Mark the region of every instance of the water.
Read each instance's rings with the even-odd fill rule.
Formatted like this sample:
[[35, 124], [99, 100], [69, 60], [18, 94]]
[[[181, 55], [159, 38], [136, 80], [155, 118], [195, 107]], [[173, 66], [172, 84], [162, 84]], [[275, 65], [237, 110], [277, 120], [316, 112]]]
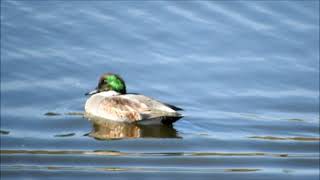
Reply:
[[[72, 179], [98, 177], [118, 178], [192, 179], [319, 179], [319, 1], [202, 1], [198, 2], [162, 1], [108, 1], [69, 1], [3, 1], [1, 3], [1, 178], [65, 178]], [[118, 73], [126, 80], [128, 91], [141, 93], [184, 108], [184, 117], [172, 126], [122, 126], [105, 123], [92, 124], [81, 116], [86, 98], [83, 94], [95, 87], [99, 75], [105, 72]]]

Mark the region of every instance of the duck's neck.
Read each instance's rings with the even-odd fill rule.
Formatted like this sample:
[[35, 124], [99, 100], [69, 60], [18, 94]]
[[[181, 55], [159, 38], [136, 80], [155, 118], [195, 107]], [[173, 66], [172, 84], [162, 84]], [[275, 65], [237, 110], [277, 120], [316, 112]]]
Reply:
[[99, 93], [99, 95], [101, 95], [107, 97], [119, 95], [121, 94], [115, 91], [110, 90], [112, 91], [104, 91]]

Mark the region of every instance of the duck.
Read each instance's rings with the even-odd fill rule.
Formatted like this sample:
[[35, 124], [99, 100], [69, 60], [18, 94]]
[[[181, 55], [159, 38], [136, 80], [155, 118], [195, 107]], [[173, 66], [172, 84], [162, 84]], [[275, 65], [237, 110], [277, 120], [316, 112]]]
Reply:
[[183, 110], [183, 109], [173, 105], [165, 103], [150, 97], [141, 94], [135, 93], [127, 93], [125, 81], [118, 74], [110, 73], [103, 73], [99, 79], [97, 87], [92, 91], [85, 94], [86, 96], [90, 96], [85, 103], [85, 115], [89, 120], [96, 119], [100, 119], [114, 121], [124, 123], [134, 123], [146, 125], [149, 124], [171, 124], [184, 117], [178, 112]]

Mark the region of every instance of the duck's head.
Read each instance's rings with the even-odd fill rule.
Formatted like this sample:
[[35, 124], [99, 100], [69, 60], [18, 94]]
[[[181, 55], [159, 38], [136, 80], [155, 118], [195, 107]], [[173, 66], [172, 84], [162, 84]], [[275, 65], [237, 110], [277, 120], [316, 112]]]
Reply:
[[118, 75], [111, 73], [105, 73], [100, 77], [98, 85], [96, 89], [92, 91], [85, 94], [86, 95], [90, 95], [101, 92], [106, 91], [112, 91], [110, 90], [117, 92], [121, 94], [126, 94], [126, 86], [124, 80]]

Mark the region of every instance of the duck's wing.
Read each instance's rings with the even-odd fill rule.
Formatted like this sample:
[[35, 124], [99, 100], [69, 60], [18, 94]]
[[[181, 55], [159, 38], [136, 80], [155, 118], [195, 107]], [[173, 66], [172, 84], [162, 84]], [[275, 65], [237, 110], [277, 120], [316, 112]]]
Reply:
[[171, 104], [166, 103], [162, 103], [165, 105], [176, 111], [182, 111], [185, 110], [181, 108]]
[[122, 95], [122, 97], [138, 103], [146, 105], [148, 107], [148, 111], [146, 112], [142, 112], [141, 115], [142, 119], [139, 122], [139, 124], [157, 124], [161, 123], [166, 124], [171, 124], [176, 121], [183, 117], [180, 113], [179, 113], [174, 109], [181, 109], [179, 108], [175, 108], [172, 106], [168, 106], [168, 105], [149, 97], [143, 95], [135, 94], [125, 94], [127, 95]]
[[174, 109], [181, 109], [175, 106], [166, 104], [154, 99], [143, 95], [137, 94], [127, 94], [125, 95], [121, 95], [121, 97], [126, 99], [130, 100], [139, 104], [143, 104], [147, 106], [151, 111], [160, 111], [163, 113], [168, 113], [168, 114], [172, 113], [176, 113], [176, 110]]
[[121, 95], [121, 97], [127, 99], [131, 101], [147, 107], [148, 111], [143, 111], [140, 113], [142, 118], [142, 120], [151, 122], [150, 121], [150, 120], [159, 121], [163, 123], [167, 123], [169, 124], [173, 122], [174, 122], [182, 117], [182, 115], [176, 111], [176, 110], [165, 104], [152, 98], [143, 95], [135, 94], [127, 94], [125, 95]]
[[[184, 109], [171, 104], [158, 101], [158, 102], [163, 104], [163, 105], [167, 106], [176, 111], [183, 111]], [[125, 95], [139, 95], [135, 97], [137, 97], [143, 99], [147, 99], [147, 100], [151, 99], [154, 100], [154, 99], [144, 96], [138, 93], [130, 93]]]
[[127, 95], [123, 95], [117, 96], [117, 97], [128, 100], [130, 102], [135, 105], [140, 106], [143, 108], [138, 110], [142, 115], [144, 119], [150, 119], [150, 118], [170, 116], [173, 117], [178, 116], [182, 116], [175, 110], [182, 109], [175, 106], [166, 104], [152, 98], [139, 94], [125, 94]]

